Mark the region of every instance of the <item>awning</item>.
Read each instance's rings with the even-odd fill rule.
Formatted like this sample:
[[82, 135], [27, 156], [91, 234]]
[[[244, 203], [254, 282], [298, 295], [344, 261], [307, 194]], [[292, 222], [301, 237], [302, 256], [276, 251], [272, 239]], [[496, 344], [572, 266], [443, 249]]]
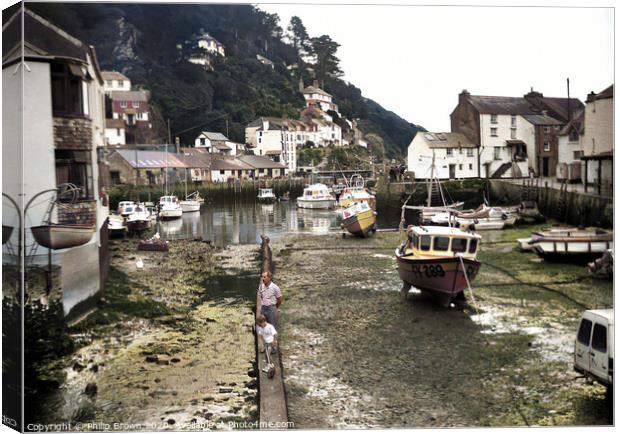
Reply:
[[509, 146], [519, 145], [523, 145], [526, 143], [521, 140], [517, 139], [512, 139], [510, 140], [506, 140], [506, 144]]
[[581, 160], [613, 160], [613, 151], [609, 151], [605, 152], [600, 152], [602, 153], [587, 156], [583, 156], [582, 155]]

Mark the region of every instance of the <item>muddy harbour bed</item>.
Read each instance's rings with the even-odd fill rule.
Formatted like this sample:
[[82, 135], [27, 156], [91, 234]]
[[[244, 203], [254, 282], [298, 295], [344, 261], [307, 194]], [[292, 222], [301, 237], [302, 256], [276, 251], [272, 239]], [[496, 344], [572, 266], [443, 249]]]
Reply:
[[[484, 233], [481, 254], [482, 267], [464, 306], [441, 308], [423, 294], [412, 290], [404, 300], [392, 253], [400, 240], [397, 232], [379, 232], [369, 239], [342, 238], [339, 231], [317, 234], [288, 233], [271, 242], [276, 282], [285, 293], [280, 322], [281, 352], [289, 418], [295, 428], [605, 425], [613, 423], [604, 387], [578, 379], [572, 368], [573, 339], [582, 310], [613, 306], [612, 282], [591, 278], [584, 266], [543, 263], [535, 254], [517, 252], [515, 240], [538, 228], [530, 227]], [[253, 310], [260, 266], [258, 244], [216, 246], [197, 240], [172, 240], [169, 253], [135, 252], [136, 239], [111, 241], [111, 276], [98, 309], [68, 330], [78, 349], [63, 360], [66, 378], [58, 390], [38, 398], [28, 419], [43, 424], [66, 424], [60, 430], [186, 430], [254, 428], [259, 416]]]

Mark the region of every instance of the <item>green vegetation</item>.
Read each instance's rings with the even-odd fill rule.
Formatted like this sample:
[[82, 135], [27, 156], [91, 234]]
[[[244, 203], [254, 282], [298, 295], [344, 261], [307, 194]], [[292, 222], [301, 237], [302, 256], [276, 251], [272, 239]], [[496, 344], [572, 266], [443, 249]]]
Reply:
[[[287, 29], [289, 44], [283, 41], [283, 30], [276, 14], [268, 14], [252, 5], [150, 4], [29, 3], [29, 7], [81, 40], [96, 47], [101, 69], [121, 71], [129, 77], [134, 85], [151, 91], [152, 118], [156, 139], [167, 140], [166, 119], [170, 119], [172, 135], [180, 137], [182, 145], [190, 145], [201, 130], [221, 131], [237, 142], [245, 142], [245, 125], [260, 116], [286, 116], [296, 119], [304, 106], [303, 97], [299, 91], [300, 78], [307, 85], [316, 79], [333, 97], [345, 117], [358, 120], [358, 126], [365, 133], [373, 133], [383, 138], [386, 155], [391, 158], [400, 158], [416, 132], [422, 128], [406, 121], [373, 101], [363, 97], [360, 89], [337, 78], [342, 72], [336, 55], [339, 44], [328, 36], [310, 37], [300, 18], [294, 17]], [[226, 56], [214, 59], [212, 72], [186, 61], [184, 52], [177, 47], [202, 31], [209, 33], [225, 46]], [[300, 59], [307, 54], [315, 55], [317, 63], [309, 66]], [[257, 53], [274, 62], [273, 68], [257, 61]]]

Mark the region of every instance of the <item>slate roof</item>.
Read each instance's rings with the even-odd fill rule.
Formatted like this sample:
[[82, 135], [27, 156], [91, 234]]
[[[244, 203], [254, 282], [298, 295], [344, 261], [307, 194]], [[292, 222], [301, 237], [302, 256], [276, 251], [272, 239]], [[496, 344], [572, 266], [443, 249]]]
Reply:
[[597, 100], [609, 98], [613, 98], [613, 90], [614, 86], [613, 84], [608, 87], [599, 93], [598, 94], [590, 93], [587, 98], [587, 102], [591, 102]]
[[129, 81], [130, 79], [121, 73], [117, 71], [102, 71], [102, 76], [104, 80], [120, 80]]
[[562, 125], [563, 123], [554, 118], [550, 116], [542, 115], [522, 115], [529, 122], [534, 125], [543, 125], [547, 126], [548, 125], [552, 126], [557, 125]]
[[[163, 168], [167, 167], [172, 168], [187, 168], [188, 166], [175, 153], [159, 151], [147, 151], [128, 149], [119, 149], [114, 151], [117, 153], [124, 159], [134, 168]], [[138, 162], [136, 164], [136, 154]]]
[[252, 170], [253, 167], [237, 159], [214, 159], [211, 163], [211, 170]]
[[462, 133], [449, 132], [439, 133], [418, 131], [416, 136], [422, 138], [429, 148], [433, 149], [442, 148], [473, 148], [478, 147]]
[[266, 157], [257, 155], [243, 155], [236, 158], [239, 160], [252, 167], [252, 168], [261, 169], [261, 168], [266, 169], [272, 168], [273, 169], [284, 169], [287, 167], [280, 163], [274, 161]]
[[545, 111], [554, 113], [548, 113], [549, 116], [556, 113], [563, 119], [558, 119], [563, 122], [568, 119], [568, 103], [572, 113], [583, 107], [583, 103], [575, 98], [571, 98], [570, 101], [566, 98], [545, 97], [532, 91], [528, 96], [534, 94], [540, 95], [540, 97], [515, 97], [493, 96], [471, 95], [467, 97], [470, 102], [480, 113], [487, 114], [510, 115], [541, 115]]
[[[24, 18], [24, 51], [27, 56], [40, 56], [52, 58], [61, 58], [78, 60], [84, 63], [88, 62], [89, 47], [76, 38], [70, 35], [49, 21], [28, 9], [25, 9]], [[21, 55], [21, 8], [3, 25], [3, 41], [2, 45], [3, 63], [12, 60]]]
[[217, 132], [212, 132], [204, 131], [200, 133], [199, 137], [204, 136], [210, 140], [215, 141], [228, 141], [227, 137], [221, 133]]
[[332, 95], [326, 92], [320, 88], [313, 86], [308, 86], [301, 92], [304, 94], [306, 94], [317, 93], [325, 96], [332, 97]]
[[114, 101], [139, 101], [148, 102], [148, 96], [147, 92], [143, 91], [112, 91], [110, 94], [111, 99]]
[[576, 128], [579, 134], [584, 134], [584, 126], [585, 110], [582, 109], [573, 115], [573, 119], [560, 130], [559, 135], [565, 135], [569, 134], [572, 128]]

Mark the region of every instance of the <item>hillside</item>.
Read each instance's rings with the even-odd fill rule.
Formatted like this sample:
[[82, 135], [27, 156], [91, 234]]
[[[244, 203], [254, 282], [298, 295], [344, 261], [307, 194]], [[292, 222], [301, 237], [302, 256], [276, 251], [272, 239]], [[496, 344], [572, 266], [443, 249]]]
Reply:
[[[298, 90], [300, 77], [307, 86], [314, 79], [304, 66], [290, 71], [286, 66], [301, 62], [298, 50], [282, 41], [282, 28], [289, 23], [279, 23], [279, 18], [249, 5], [84, 4], [76, 3], [55, 4], [29, 3], [29, 7], [80, 39], [96, 47], [101, 68], [119, 70], [132, 79], [132, 83], [152, 92], [152, 103], [155, 114], [153, 121], [161, 136], [165, 137], [165, 119], [170, 119], [172, 134], [180, 137], [183, 143], [190, 144], [202, 128], [227, 133], [232, 140], [244, 142], [245, 125], [259, 116], [287, 116], [296, 118], [305, 103]], [[382, 137], [387, 157], [402, 157], [413, 136], [421, 128], [384, 109], [376, 102], [363, 97], [361, 90], [335, 77], [326, 77], [322, 87], [333, 96], [342, 114], [349, 118], [360, 118], [359, 127], [365, 133], [374, 133]], [[180, 58], [177, 46], [202, 29], [225, 45], [226, 58], [216, 58], [211, 72]], [[256, 60], [257, 53], [273, 61], [274, 69]]]

